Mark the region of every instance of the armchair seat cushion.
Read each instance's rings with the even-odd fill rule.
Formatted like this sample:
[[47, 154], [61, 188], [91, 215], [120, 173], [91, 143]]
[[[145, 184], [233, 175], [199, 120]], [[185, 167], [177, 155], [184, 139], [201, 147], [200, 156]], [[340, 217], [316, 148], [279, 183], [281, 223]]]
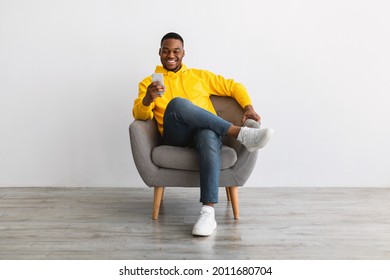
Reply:
[[[196, 152], [194, 148], [184, 147], [180, 147], [165, 145], [161, 145], [153, 148], [152, 153], [152, 160], [154, 164], [162, 168], [174, 169], [183, 170], [199, 170], [199, 160]], [[228, 169], [232, 167], [237, 161], [237, 153], [233, 148], [223, 145], [222, 148], [221, 169]]]

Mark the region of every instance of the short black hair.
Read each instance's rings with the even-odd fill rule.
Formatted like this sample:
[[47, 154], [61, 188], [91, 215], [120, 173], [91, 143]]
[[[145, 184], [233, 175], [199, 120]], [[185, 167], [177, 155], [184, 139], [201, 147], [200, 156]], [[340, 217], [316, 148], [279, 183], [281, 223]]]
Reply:
[[168, 33], [162, 37], [161, 41], [160, 46], [162, 46], [164, 40], [169, 39], [176, 39], [181, 41], [184, 47], [184, 41], [182, 37], [178, 34], [174, 32], [169, 32], [171, 33]]

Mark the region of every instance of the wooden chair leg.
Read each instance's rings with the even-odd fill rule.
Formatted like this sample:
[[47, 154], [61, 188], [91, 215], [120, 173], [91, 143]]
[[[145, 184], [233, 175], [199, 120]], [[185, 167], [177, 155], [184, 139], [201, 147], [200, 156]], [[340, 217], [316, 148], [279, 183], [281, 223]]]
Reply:
[[158, 218], [160, 207], [164, 192], [164, 187], [154, 187], [154, 196], [153, 209], [152, 218], [153, 220], [157, 220]]
[[165, 188], [164, 186], [163, 188], [161, 197], [161, 201], [163, 201], [164, 200]]
[[229, 187], [229, 190], [231, 201], [233, 211], [234, 219], [239, 220], [240, 216], [239, 209], [238, 190], [238, 187], [236, 186], [232, 187]]
[[229, 187], [224, 188], [226, 189], [227, 201], [231, 201], [231, 199]]

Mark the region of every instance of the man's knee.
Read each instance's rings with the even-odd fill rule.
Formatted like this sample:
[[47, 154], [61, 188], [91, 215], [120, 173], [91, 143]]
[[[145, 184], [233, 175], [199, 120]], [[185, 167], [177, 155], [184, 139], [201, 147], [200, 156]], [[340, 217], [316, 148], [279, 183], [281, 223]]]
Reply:
[[178, 97], [173, 98], [169, 103], [168, 106], [170, 107], [181, 108], [187, 105], [192, 103], [188, 100], [184, 98]]

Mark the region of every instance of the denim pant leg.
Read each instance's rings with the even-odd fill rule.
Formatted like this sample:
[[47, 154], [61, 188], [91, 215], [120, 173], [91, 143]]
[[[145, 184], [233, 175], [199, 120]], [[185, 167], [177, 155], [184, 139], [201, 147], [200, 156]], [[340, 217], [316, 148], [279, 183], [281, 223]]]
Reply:
[[195, 147], [198, 153], [200, 164], [201, 202], [206, 203], [218, 203], [218, 194], [221, 158], [222, 138], [226, 133], [231, 124], [219, 117], [193, 104], [188, 100], [181, 98], [176, 98], [171, 100], [166, 109], [164, 116], [164, 133], [163, 137], [165, 142], [170, 145], [179, 146], [191, 146]]
[[195, 131], [204, 128], [212, 130], [222, 137], [226, 134], [228, 129], [232, 124], [206, 110], [195, 105], [187, 99], [181, 98], [174, 98], [169, 103], [164, 114], [164, 133], [163, 137], [165, 142], [170, 145], [181, 146], [191, 146], [194, 144], [193, 139]]
[[220, 175], [221, 161], [222, 137], [213, 131], [209, 129], [200, 129], [194, 134], [194, 139], [195, 147], [198, 153], [199, 160], [200, 166], [200, 185], [201, 189], [200, 196], [200, 202], [205, 203], [218, 203], [219, 179]]

